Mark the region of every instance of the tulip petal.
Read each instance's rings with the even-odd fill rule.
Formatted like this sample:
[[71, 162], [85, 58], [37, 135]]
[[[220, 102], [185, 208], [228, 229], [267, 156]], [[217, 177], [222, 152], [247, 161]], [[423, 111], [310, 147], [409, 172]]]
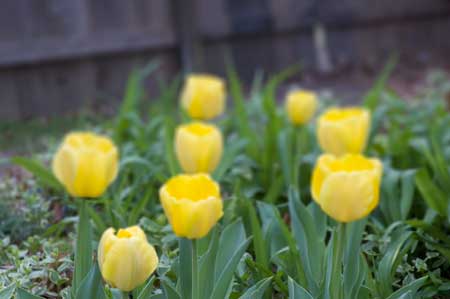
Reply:
[[373, 171], [366, 171], [364, 172], [337, 172], [327, 176], [322, 185], [318, 202], [322, 209], [328, 214], [335, 219], [342, 222], [348, 222], [360, 219], [368, 215], [378, 203], [378, 196], [377, 189], [374, 183], [376, 179]]

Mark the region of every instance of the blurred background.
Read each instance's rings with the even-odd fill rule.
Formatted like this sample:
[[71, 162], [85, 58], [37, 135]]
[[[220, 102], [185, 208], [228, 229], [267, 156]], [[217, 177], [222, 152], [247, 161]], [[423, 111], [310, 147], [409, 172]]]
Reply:
[[355, 102], [370, 86], [392, 54], [398, 60], [390, 83], [399, 93], [414, 94], [415, 85], [420, 85], [429, 70], [436, 69], [446, 72], [450, 65], [450, 0], [444, 0], [249, 0], [46, 0], [3, 0], [0, 12], [0, 119], [4, 121], [73, 114], [87, 107], [96, 111], [113, 111], [122, 98], [127, 78], [134, 67], [143, 66], [156, 59], [160, 66], [146, 83], [150, 96], [158, 93], [158, 82], [171, 80], [184, 71], [209, 72], [225, 76], [227, 61], [233, 61], [242, 79], [250, 83], [258, 71], [269, 75], [294, 64], [300, 64], [302, 70], [295, 78], [295, 83], [310, 88], [331, 90], [341, 98]]

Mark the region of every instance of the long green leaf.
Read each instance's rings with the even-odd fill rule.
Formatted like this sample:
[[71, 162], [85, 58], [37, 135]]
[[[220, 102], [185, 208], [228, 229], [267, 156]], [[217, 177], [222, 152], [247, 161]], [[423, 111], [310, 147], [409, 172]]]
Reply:
[[95, 263], [89, 272], [85, 277], [77, 291], [75, 299], [83, 299], [90, 298], [101, 299], [106, 298], [105, 295], [101, 275], [97, 263]]
[[0, 299], [8, 299], [12, 298], [13, 295], [15, 290], [15, 285], [14, 283], [0, 291]]
[[289, 277], [288, 283], [289, 291], [289, 299], [314, 299], [314, 298], [309, 292], [299, 285], [291, 278]]
[[180, 286], [180, 294], [183, 299], [197, 299], [192, 297], [193, 292], [192, 287], [192, 272], [193, 268], [191, 240], [184, 238], [180, 238], [179, 241], [180, 254], [179, 263], [179, 274], [178, 274]]
[[266, 278], [259, 281], [253, 286], [246, 291], [243, 295], [238, 298], [242, 299], [262, 299], [264, 295], [265, 292], [270, 285], [271, 282], [273, 278], [269, 277], [270, 278]]
[[88, 216], [87, 205], [88, 204], [87, 200], [81, 199], [79, 208], [79, 217], [76, 242], [74, 278], [73, 281], [73, 289], [75, 293], [77, 292], [80, 287], [83, 280], [89, 272], [92, 266], [92, 232], [90, 220]]
[[62, 186], [49, 169], [48, 167], [44, 166], [41, 162], [34, 159], [21, 157], [14, 157], [10, 159], [11, 162], [24, 168], [35, 176], [37, 180], [46, 186], [59, 191], [63, 190]]
[[417, 292], [425, 283], [428, 278], [427, 276], [414, 280], [407, 285], [401, 288], [395, 292], [393, 293], [388, 297], [385, 299], [397, 299], [414, 298]]
[[232, 223], [225, 228], [220, 238], [218, 252], [215, 265], [215, 273], [214, 278], [215, 284], [211, 299], [221, 299], [225, 298], [228, 289], [232, 280], [233, 275], [240, 260], [250, 242], [250, 239], [246, 239], [244, 227], [241, 220], [239, 220]]
[[201, 298], [208, 298], [210, 297], [214, 287], [214, 281], [211, 277], [215, 271], [215, 263], [218, 249], [219, 245], [219, 236], [216, 229], [214, 229], [211, 236], [209, 245], [207, 250], [200, 259], [199, 266], [199, 280], [202, 284], [201, 288], [200, 293]]
[[37, 296], [30, 293], [24, 289], [22, 288], [18, 288], [16, 291], [16, 298], [19, 299], [44, 299], [43, 297]]
[[428, 206], [443, 216], [447, 215], [448, 198], [434, 183], [430, 177], [426, 169], [420, 169], [416, 174], [415, 181], [417, 186], [419, 190], [422, 195], [422, 197], [428, 205]]

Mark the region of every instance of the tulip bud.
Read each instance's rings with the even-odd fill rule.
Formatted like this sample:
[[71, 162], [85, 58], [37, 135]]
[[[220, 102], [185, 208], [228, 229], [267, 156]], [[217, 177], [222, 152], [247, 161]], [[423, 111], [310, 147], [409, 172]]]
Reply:
[[317, 132], [319, 143], [324, 152], [338, 156], [348, 153], [362, 153], [365, 148], [370, 128], [370, 113], [368, 110], [361, 108], [331, 108], [319, 117]]
[[52, 170], [56, 177], [64, 186], [67, 190], [69, 194], [75, 197], [88, 197], [93, 198], [101, 196], [109, 185], [116, 178], [118, 171], [118, 151], [116, 147], [109, 138], [91, 133], [83, 132], [76, 132], [67, 134], [54, 157], [52, 163]]
[[148, 243], [145, 234], [139, 226], [134, 226], [123, 229], [119, 229], [116, 235], [113, 228], [107, 229], [103, 234], [99, 243], [98, 252], [98, 261], [100, 270], [105, 281], [113, 287], [125, 291], [130, 291], [140, 285], [142, 285], [155, 270], [158, 264], [158, 257], [153, 246]]
[[219, 129], [215, 126], [200, 122], [194, 122], [189, 124], [179, 126], [176, 131], [175, 140], [175, 151], [179, 162], [184, 172], [189, 173], [205, 172], [210, 173], [215, 169], [219, 162], [222, 154], [223, 146], [222, 135]]
[[191, 239], [199, 239], [207, 235], [208, 233], [223, 215], [223, 206], [221, 198], [219, 185], [206, 174], [194, 174], [192, 175], [179, 175], [172, 178], [165, 183], [161, 188], [159, 192], [162, 206], [175, 234], [179, 237], [183, 237]]
[[312, 197], [320, 206], [325, 213], [336, 220], [342, 222], [349, 222], [361, 219], [368, 215], [378, 204], [379, 200], [379, 193], [382, 170], [382, 163], [377, 159], [368, 159], [361, 155], [348, 154], [341, 157], [337, 157], [327, 154], [323, 154], [319, 158], [314, 169], [311, 186]]
[[204, 75], [194, 74], [188, 76], [184, 85], [181, 95], [181, 105], [187, 112], [190, 118], [207, 120], [218, 116], [223, 113], [226, 99], [225, 84], [221, 78], [210, 75]]
[[290, 121], [295, 125], [299, 125], [308, 123], [313, 116], [317, 108], [317, 102], [318, 102], [316, 94], [313, 92], [302, 90], [297, 90], [289, 93], [287, 96], [285, 103], [285, 109]]

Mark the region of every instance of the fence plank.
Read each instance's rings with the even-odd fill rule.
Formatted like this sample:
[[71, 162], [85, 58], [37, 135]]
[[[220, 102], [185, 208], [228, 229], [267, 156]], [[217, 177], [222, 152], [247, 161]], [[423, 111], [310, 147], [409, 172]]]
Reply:
[[[268, 29], [278, 32], [300, 29], [310, 27], [317, 22], [321, 22], [329, 26], [353, 26], [359, 23], [382, 22], [386, 20], [393, 20], [419, 18], [430, 18], [436, 16], [450, 15], [450, 2], [446, 0], [396, 0], [394, 6], [391, 0], [344, 0], [340, 1], [330, 0], [307, 0], [303, 1], [293, 0], [267, 0], [261, 1], [215, 0], [210, 3], [205, 1], [204, 5], [200, 11], [199, 19], [208, 20], [210, 15], [215, 16], [226, 15], [231, 23], [231, 14], [236, 13], [239, 17], [234, 21], [239, 21], [239, 26], [231, 26], [231, 30], [222, 22], [215, 24], [212, 30], [206, 26], [201, 28], [203, 35], [209, 39], [217, 39], [235, 33], [267, 33]], [[267, 6], [270, 14], [267, 18], [265, 12]]]

